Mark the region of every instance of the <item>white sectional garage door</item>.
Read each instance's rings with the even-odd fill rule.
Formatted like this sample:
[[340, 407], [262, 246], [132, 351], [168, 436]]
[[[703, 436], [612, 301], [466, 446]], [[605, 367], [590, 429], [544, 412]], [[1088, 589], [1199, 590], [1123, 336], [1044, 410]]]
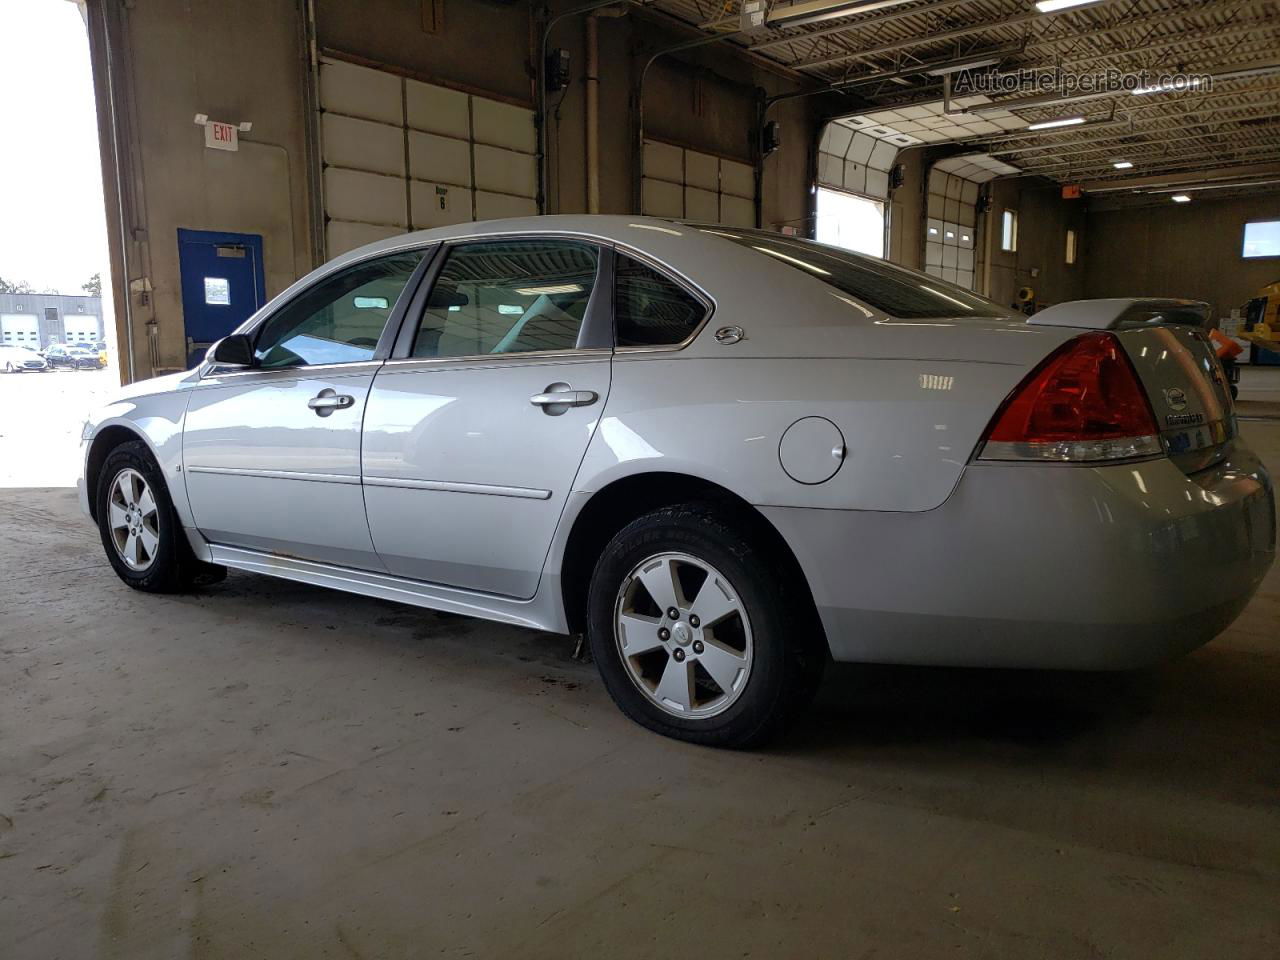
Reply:
[[692, 220], [743, 227], [755, 227], [754, 188], [754, 170], [750, 165], [687, 149], [660, 141], [646, 140], [644, 146], [642, 189], [642, 213], [651, 216]]
[[39, 349], [39, 324], [37, 316], [32, 314], [5, 314], [0, 316], [0, 344], [7, 346], [22, 346], [34, 349]]
[[70, 343], [95, 343], [101, 340], [101, 329], [97, 317], [92, 315], [77, 314], [63, 315], [65, 342]]
[[326, 253], [329, 258], [370, 241], [410, 231], [466, 221], [536, 214], [536, 142], [533, 112], [522, 107], [327, 58], [320, 65], [322, 189], [326, 226]]
[[1018, 169], [984, 154], [967, 154], [941, 160], [931, 167], [928, 177], [927, 215], [925, 238], [925, 272], [971, 290], [977, 290], [977, 235], [978, 221], [976, 207], [981, 185], [999, 176], [1011, 176], [1020, 173]]

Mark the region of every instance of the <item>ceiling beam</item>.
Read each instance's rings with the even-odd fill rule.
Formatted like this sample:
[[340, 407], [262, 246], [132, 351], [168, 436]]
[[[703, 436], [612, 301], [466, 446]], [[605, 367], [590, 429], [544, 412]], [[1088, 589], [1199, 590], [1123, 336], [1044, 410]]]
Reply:
[[1192, 172], [1177, 173], [1165, 175], [1157, 174], [1119, 179], [1083, 181], [1080, 185], [1085, 191], [1139, 189], [1155, 187], [1182, 186], [1199, 182], [1208, 183], [1227, 180], [1280, 175], [1280, 163], [1272, 162], [1238, 166], [1223, 166]]

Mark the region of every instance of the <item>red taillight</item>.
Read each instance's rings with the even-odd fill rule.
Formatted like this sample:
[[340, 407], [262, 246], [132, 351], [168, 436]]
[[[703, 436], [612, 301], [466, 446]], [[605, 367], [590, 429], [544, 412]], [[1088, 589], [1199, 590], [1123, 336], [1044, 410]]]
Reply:
[[1063, 345], [1028, 376], [1004, 404], [988, 430], [980, 457], [984, 459], [1027, 459], [1080, 461], [1117, 459], [1158, 454], [1161, 450], [1155, 419], [1136, 372], [1115, 335], [1106, 332], [1086, 333]]

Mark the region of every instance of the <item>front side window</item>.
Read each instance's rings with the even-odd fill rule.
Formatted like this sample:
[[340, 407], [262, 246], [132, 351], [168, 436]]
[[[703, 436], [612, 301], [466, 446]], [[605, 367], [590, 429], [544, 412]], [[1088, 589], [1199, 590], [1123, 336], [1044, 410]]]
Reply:
[[598, 248], [587, 242], [556, 239], [505, 239], [461, 244], [452, 248], [433, 286], [416, 335], [411, 356], [418, 358], [462, 357], [575, 349], [597, 275]]
[[260, 367], [269, 369], [308, 365], [356, 362], [370, 360], [398, 298], [424, 255], [423, 251], [411, 251], [362, 262], [326, 278], [291, 301], [269, 318], [261, 328], [256, 341], [256, 355]]
[[621, 347], [672, 345], [682, 343], [694, 333], [706, 315], [707, 309], [698, 299], [672, 280], [638, 260], [620, 253], [615, 260], [615, 324], [617, 345]]

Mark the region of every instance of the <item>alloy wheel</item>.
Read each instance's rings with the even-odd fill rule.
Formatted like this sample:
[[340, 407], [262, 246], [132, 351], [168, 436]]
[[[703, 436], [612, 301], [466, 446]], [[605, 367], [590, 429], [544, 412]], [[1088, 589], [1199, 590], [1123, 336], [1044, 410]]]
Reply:
[[111, 486], [108, 499], [109, 523], [112, 542], [119, 556], [126, 566], [135, 571], [146, 571], [154, 562], [159, 548], [160, 516], [154, 496], [145, 478], [135, 469], [124, 469], [117, 474]]
[[676, 717], [698, 719], [713, 716], [729, 708], [746, 689], [754, 655], [751, 625], [744, 605], [729, 580], [707, 562], [683, 553], [665, 552], [642, 561], [622, 581], [615, 604], [614, 631], [618, 652], [632, 682], [655, 706]]

